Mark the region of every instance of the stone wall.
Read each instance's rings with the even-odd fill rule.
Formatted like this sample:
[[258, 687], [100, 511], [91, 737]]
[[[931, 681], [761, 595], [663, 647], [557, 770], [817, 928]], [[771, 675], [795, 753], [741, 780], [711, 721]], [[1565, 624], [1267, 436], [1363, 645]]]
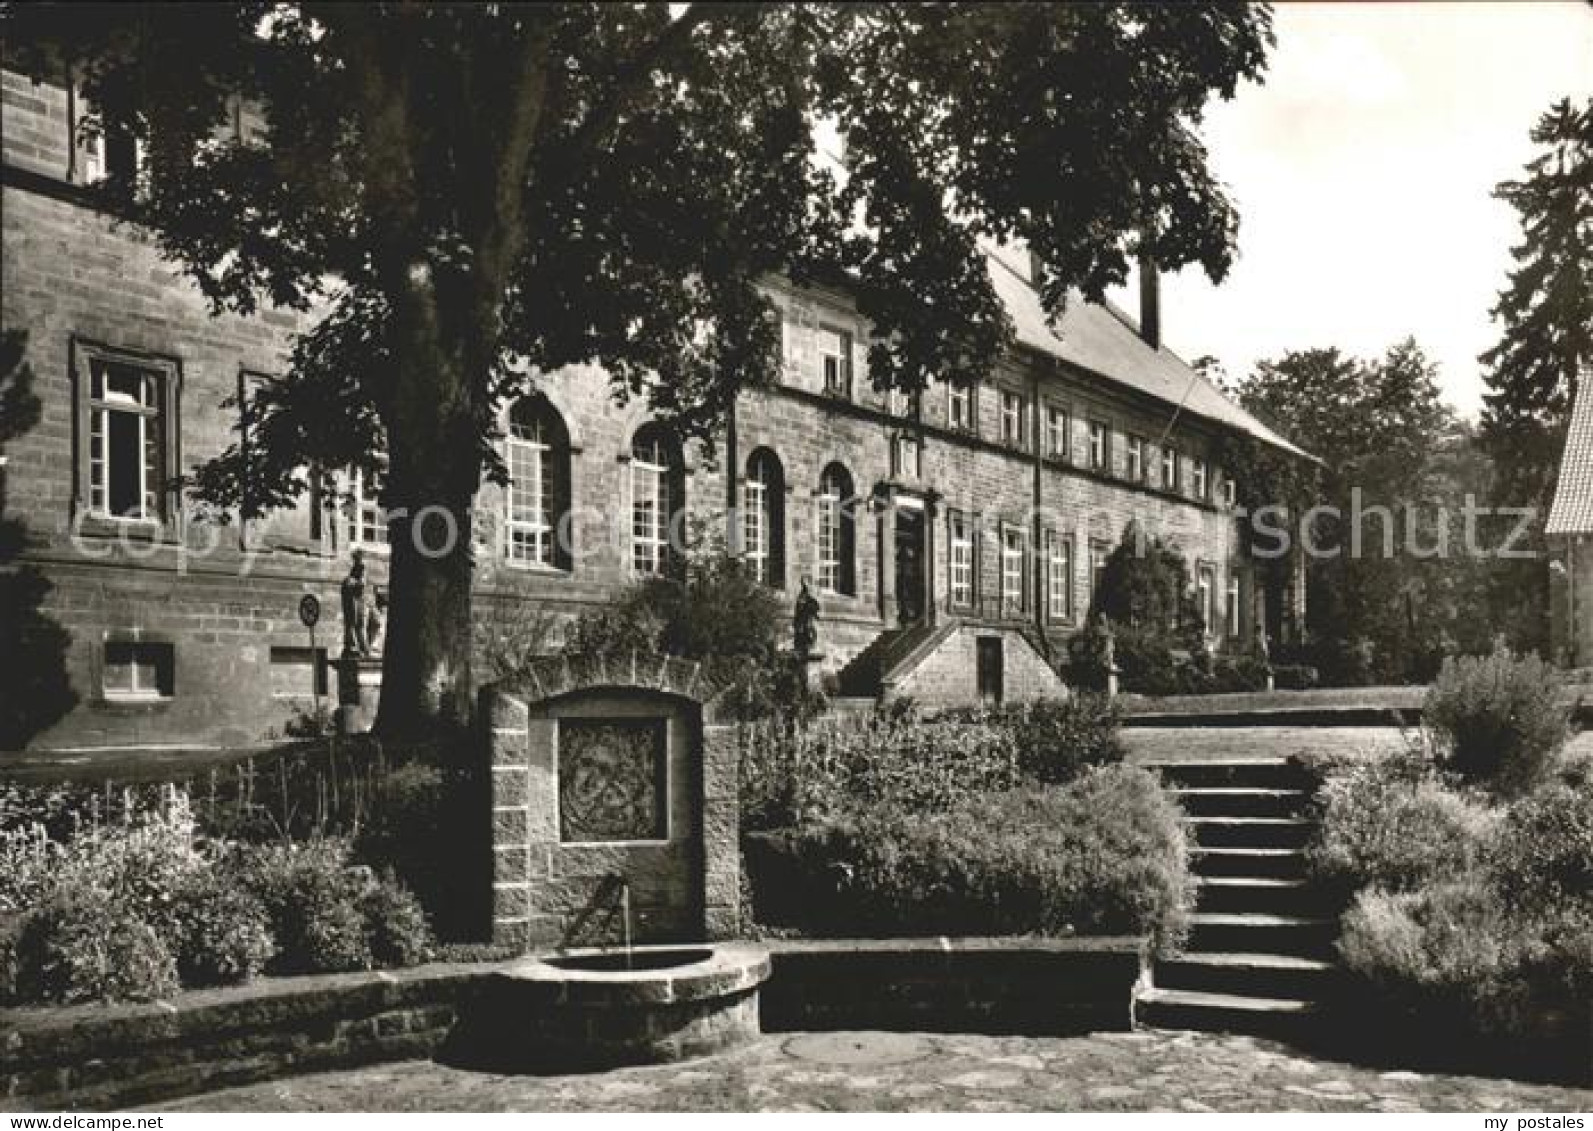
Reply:
[[[697, 664], [671, 657], [631, 655], [606, 659], [553, 660], [536, 665], [512, 688], [490, 687], [483, 693], [482, 714], [488, 725], [492, 789], [494, 940], [530, 948], [561, 943], [621, 942], [614, 914], [620, 896], [609, 877], [622, 876], [628, 884], [635, 943], [730, 938], [739, 932], [739, 830], [735, 728], [714, 716], [712, 689], [700, 685]], [[588, 840], [571, 834], [560, 812], [560, 743], [567, 728], [581, 720], [655, 721], [667, 730], [669, 822], [665, 834]]]
[[940, 645], [887, 690], [888, 695], [928, 704], [979, 702], [976, 651], [980, 638], [1001, 640], [1003, 659], [1003, 702], [1018, 703], [1065, 695], [1067, 690], [1056, 672], [1023, 634], [1014, 630], [963, 625], [954, 629]]
[[1133, 1028], [1133, 997], [1144, 968], [1143, 941], [1136, 938], [1056, 939], [964, 939], [928, 938], [873, 940], [770, 940], [773, 974], [761, 993], [764, 1031], [836, 1029], [1044, 1034], [1057, 1035]]
[[170, 1002], [5, 1011], [0, 1029], [4, 1068], [0, 1072], [0, 1107], [9, 1110], [106, 1110], [283, 1076], [375, 1062], [431, 1056], [451, 1033], [465, 998], [497, 968], [489, 964], [265, 980], [245, 987], [185, 993]]

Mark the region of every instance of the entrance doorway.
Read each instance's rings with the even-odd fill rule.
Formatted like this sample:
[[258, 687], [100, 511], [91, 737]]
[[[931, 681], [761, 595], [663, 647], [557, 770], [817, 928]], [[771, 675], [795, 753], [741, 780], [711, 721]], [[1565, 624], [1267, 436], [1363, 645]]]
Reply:
[[1004, 651], [1002, 638], [998, 636], [976, 638], [976, 682], [978, 695], [982, 702], [992, 705], [1000, 704], [1004, 697]]
[[899, 619], [903, 624], [912, 623], [923, 619], [926, 609], [926, 523], [924, 510], [898, 507], [895, 513], [895, 584]]

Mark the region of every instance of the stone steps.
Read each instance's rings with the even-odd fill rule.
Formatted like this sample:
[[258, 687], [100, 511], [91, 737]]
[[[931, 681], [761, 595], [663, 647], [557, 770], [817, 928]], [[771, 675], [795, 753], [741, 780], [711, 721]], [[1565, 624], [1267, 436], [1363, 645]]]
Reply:
[[1296, 1034], [1318, 1009], [1314, 1001], [1158, 988], [1143, 992], [1138, 1004], [1135, 1017], [1142, 1023], [1159, 1028], [1192, 1029], [1237, 1032], [1266, 1036], [1290, 1036]]
[[1135, 1017], [1149, 1025], [1285, 1036], [1298, 1032], [1316, 1016], [1317, 1004], [1331, 999], [1338, 977], [1333, 945], [1338, 931], [1337, 910], [1308, 879], [1304, 850], [1317, 826], [1310, 809], [1313, 785], [1310, 775], [1296, 763], [1281, 759], [1209, 759], [1152, 765], [1183, 809], [1192, 838], [1191, 864], [1199, 893], [1185, 953], [1155, 963], [1152, 988], [1141, 993]]

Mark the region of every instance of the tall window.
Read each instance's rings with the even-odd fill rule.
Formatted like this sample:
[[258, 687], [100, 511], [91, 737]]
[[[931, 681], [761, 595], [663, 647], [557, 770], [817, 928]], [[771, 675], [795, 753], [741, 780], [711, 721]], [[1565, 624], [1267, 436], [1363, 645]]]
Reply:
[[1224, 473], [1222, 477], [1223, 485], [1223, 496], [1225, 505], [1230, 508], [1237, 506], [1237, 482], [1230, 473]]
[[684, 487], [681, 456], [674, 438], [660, 425], [650, 424], [639, 430], [632, 442], [632, 567], [637, 574], [660, 575], [672, 572], [675, 562], [671, 549], [671, 534], [675, 519], [684, 504]]
[[1001, 429], [1002, 441], [1007, 445], [1020, 448], [1025, 446], [1025, 429], [1026, 407], [1025, 400], [1019, 393], [1004, 390], [1001, 394]]
[[88, 499], [90, 512], [107, 518], [158, 523], [166, 518], [166, 497], [168, 417], [168, 386], [171, 370], [114, 359], [90, 352], [88, 359]]
[[1239, 574], [1230, 570], [1226, 592], [1226, 633], [1231, 638], [1238, 638], [1241, 633], [1241, 590]]
[[1200, 567], [1197, 585], [1198, 602], [1203, 624], [1203, 630], [1208, 636], [1213, 634], [1218, 622], [1216, 604], [1216, 592], [1214, 571], [1208, 567]]
[[974, 408], [974, 395], [971, 387], [952, 382], [948, 387], [948, 423], [951, 428], [966, 431], [973, 431], [975, 427]]
[[348, 473], [349, 508], [347, 538], [350, 545], [371, 548], [386, 548], [389, 542], [388, 513], [380, 499], [381, 477], [378, 473], [366, 471], [360, 468], [351, 468]]
[[851, 336], [847, 332], [828, 327], [820, 327], [817, 334], [817, 345], [823, 377], [823, 386], [826, 393], [846, 397], [851, 396]]
[[1091, 469], [1100, 471], [1107, 468], [1109, 458], [1107, 426], [1101, 421], [1091, 421], [1089, 425], [1089, 459]]
[[1206, 462], [1199, 459], [1191, 459], [1190, 464], [1190, 475], [1192, 492], [1197, 499], [1204, 500], [1208, 499], [1208, 475]]
[[1126, 440], [1126, 473], [1129, 480], [1135, 482], [1141, 482], [1144, 478], [1144, 456], [1145, 442], [1142, 437], [1130, 435]]
[[1175, 491], [1179, 489], [1179, 456], [1176, 448], [1171, 445], [1164, 445], [1161, 454], [1161, 485], [1164, 490]]
[[1099, 597], [1105, 567], [1110, 551], [1104, 543], [1092, 543], [1090, 547], [1089, 573], [1090, 587], [1090, 608], [1093, 613]]
[[1071, 419], [1065, 410], [1053, 406], [1048, 408], [1047, 423], [1047, 455], [1057, 459], [1067, 459], [1069, 452], [1068, 439]]
[[948, 517], [948, 565], [949, 597], [952, 605], [962, 607], [971, 607], [974, 601], [974, 538], [969, 518], [959, 512], [951, 512]]
[[511, 562], [560, 568], [568, 565], [567, 529], [560, 530], [568, 513], [570, 458], [568, 436], [558, 412], [542, 397], [526, 397], [517, 402], [511, 412], [507, 446], [507, 461], [510, 480], [506, 502], [506, 555]]
[[1009, 527], [1002, 530], [1001, 563], [1001, 602], [1003, 615], [1017, 615], [1023, 612], [1025, 604], [1025, 539], [1023, 530]]
[[772, 451], [761, 447], [749, 457], [743, 489], [742, 516], [743, 555], [759, 582], [780, 589], [784, 582], [784, 480], [781, 465]]
[[821, 475], [817, 503], [818, 585], [822, 591], [847, 595], [855, 594], [854, 488], [850, 474], [840, 464], [831, 464]]
[[1052, 621], [1066, 621], [1072, 619], [1072, 572], [1071, 543], [1053, 531], [1048, 531], [1046, 535], [1047, 583], [1047, 614]]

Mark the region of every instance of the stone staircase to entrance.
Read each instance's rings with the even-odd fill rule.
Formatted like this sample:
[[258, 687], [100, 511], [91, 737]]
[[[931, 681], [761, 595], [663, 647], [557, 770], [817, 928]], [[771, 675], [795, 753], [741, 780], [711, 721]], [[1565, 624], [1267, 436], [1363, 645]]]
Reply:
[[1333, 992], [1337, 976], [1334, 955], [1338, 910], [1306, 877], [1303, 849], [1315, 829], [1307, 810], [1314, 784], [1308, 773], [1292, 761], [1270, 760], [1171, 762], [1151, 765], [1183, 806], [1196, 844], [1191, 862], [1200, 887], [1191, 935], [1183, 954], [1154, 963], [1151, 988], [1140, 993], [1137, 1018], [1148, 1026], [1287, 1036], [1301, 1030]]

